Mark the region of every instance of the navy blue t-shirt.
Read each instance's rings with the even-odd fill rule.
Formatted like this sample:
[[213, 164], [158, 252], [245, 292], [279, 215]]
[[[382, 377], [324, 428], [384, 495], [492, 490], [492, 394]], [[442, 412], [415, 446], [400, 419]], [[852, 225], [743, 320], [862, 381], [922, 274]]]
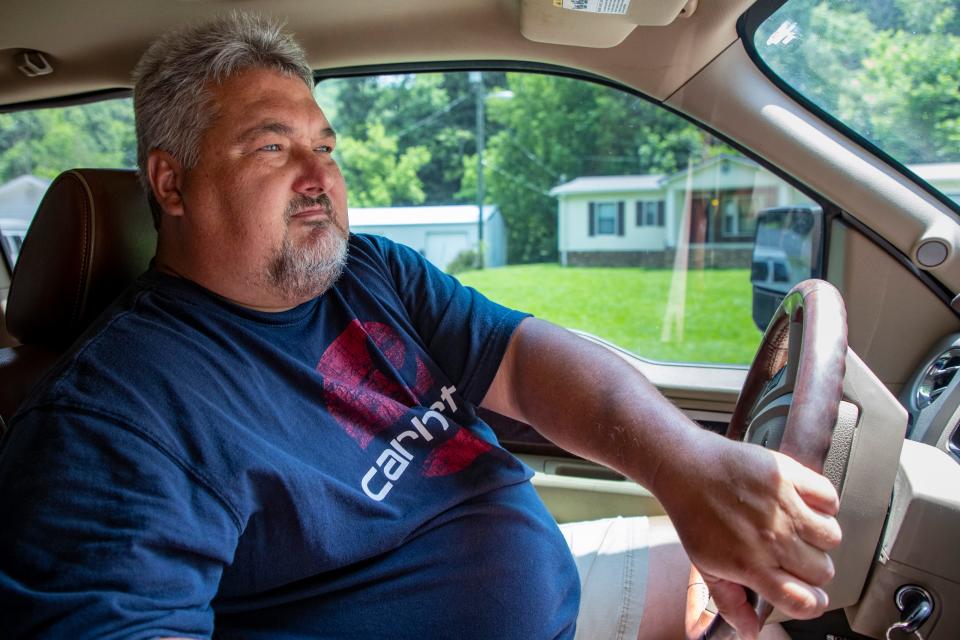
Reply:
[[0, 458], [0, 627], [10, 637], [145, 638], [167, 635], [231, 638], [569, 638], [573, 633], [579, 598], [576, 570], [560, 532], [529, 484], [530, 470], [498, 445], [493, 432], [474, 414], [523, 315], [495, 304], [436, 269], [410, 249], [373, 236], [352, 235], [346, 272], [325, 295], [283, 313], [263, 313], [235, 306], [188, 281], [149, 271], [112, 307], [57, 366], [11, 424]]

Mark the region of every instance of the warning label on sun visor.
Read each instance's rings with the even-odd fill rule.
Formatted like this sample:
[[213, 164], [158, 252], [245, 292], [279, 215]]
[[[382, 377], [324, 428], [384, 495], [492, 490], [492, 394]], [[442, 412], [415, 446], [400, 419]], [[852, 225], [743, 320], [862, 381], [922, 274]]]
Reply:
[[553, 0], [554, 5], [565, 9], [602, 14], [611, 14], [622, 15], [627, 13], [630, 5], [630, 0]]

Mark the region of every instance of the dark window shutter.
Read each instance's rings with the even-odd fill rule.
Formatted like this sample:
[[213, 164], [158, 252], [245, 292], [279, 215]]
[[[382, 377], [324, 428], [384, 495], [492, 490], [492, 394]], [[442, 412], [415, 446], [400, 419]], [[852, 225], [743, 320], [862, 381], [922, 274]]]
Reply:
[[636, 205], [636, 226], [643, 226], [643, 203], [637, 200]]
[[617, 236], [623, 236], [625, 231], [625, 202], [619, 200], [618, 204], [617, 221]]
[[588, 236], [595, 236], [596, 222], [596, 207], [594, 202], [590, 202], [588, 206], [589, 208], [589, 215]]
[[657, 226], [665, 226], [665, 204], [662, 200], [657, 203]]

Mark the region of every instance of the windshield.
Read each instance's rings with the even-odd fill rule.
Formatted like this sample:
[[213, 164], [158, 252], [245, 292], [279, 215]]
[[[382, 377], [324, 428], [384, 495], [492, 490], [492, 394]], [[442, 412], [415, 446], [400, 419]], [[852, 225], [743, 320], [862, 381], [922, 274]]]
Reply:
[[960, 9], [955, 0], [789, 0], [757, 27], [753, 43], [761, 59], [787, 84], [955, 202], [960, 204]]

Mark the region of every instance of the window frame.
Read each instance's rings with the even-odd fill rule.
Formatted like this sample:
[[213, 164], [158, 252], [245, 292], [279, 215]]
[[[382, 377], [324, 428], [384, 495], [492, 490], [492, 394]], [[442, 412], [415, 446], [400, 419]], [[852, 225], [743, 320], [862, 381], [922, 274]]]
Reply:
[[[599, 201], [595, 203], [595, 223], [594, 227], [596, 236], [614, 236], [618, 235], [617, 212], [618, 206], [616, 201]], [[604, 223], [609, 223], [609, 229], [607, 230]]]
[[[112, 88], [41, 100], [27, 101], [0, 106], [0, 114], [42, 110], [63, 109], [117, 100], [127, 99], [131, 101], [130, 112], [134, 116], [134, 108], [132, 103], [133, 91], [129, 88]], [[1, 262], [8, 278], [12, 280], [18, 258], [29, 231], [29, 225], [22, 235], [17, 233], [20, 247], [16, 247], [16, 255], [12, 255], [12, 248], [8, 244], [10, 237], [0, 231], [0, 253], [2, 257]], [[135, 153], [135, 146], [129, 150]], [[77, 167], [68, 167], [65, 171]]]
[[[619, 82], [581, 70], [545, 63], [483, 59], [472, 60], [413, 62], [337, 67], [314, 69], [314, 81], [320, 83], [327, 79], [418, 73], [436, 73], [482, 71], [499, 71], [537, 73], [581, 80], [608, 87], [638, 99], [644, 100], [686, 121], [727, 144], [744, 157], [750, 159], [802, 193], [812, 201], [820, 206], [825, 218], [824, 231], [821, 238], [820, 263], [815, 266], [817, 275], [824, 273], [827, 267], [828, 253], [825, 249], [829, 241], [830, 219], [843, 217], [840, 210], [825, 197], [742, 146], [707, 124]], [[117, 98], [129, 98], [133, 94], [129, 88], [119, 88], [46, 100], [25, 102], [3, 107], [0, 112], [56, 107], [64, 107]], [[679, 361], [658, 361], [635, 354], [630, 355], [638, 360], [670, 367], [698, 367], [743, 369], [747, 365], [706, 363]], [[657, 227], [665, 226], [665, 220], [661, 220], [662, 213], [657, 213]], [[625, 224], [620, 224], [620, 235], [625, 235]], [[664, 202], [659, 201], [662, 211]], [[4, 264], [11, 274], [12, 269]]]
[[636, 201], [636, 227], [665, 227], [665, 203], [663, 199], [641, 199]]
[[[315, 81], [319, 83], [326, 79], [348, 78], [357, 76], [484, 71], [496, 71], [538, 73], [586, 81], [616, 90], [638, 99], [644, 100], [687, 122], [721, 141], [805, 196], [823, 211], [823, 225], [816, 254], [820, 261], [812, 267], [812, 277], [821, 278], [828, 268], [830, 233], [833, 220], [844, 219], [844, 215], [838, 206], [826, 197], [799, 180], [709, 125], [621, 83], [580, 70], [545, 63], [489, 60], [463, 60], [461, 61], [417, 62], [320, 69], [314, 71]], [[596, 337], [597, 340], [642, 362], [667, 368], [678, 367], [742, 370], [747, 368], [748, 364], [711, 363], [671, 360], [656, 360], [628, 351], [600, 337]], [[591, 238], [596, 238], [595, 227], [587, 234]], [[621, 229], [625, 235], [625, 225]]]

